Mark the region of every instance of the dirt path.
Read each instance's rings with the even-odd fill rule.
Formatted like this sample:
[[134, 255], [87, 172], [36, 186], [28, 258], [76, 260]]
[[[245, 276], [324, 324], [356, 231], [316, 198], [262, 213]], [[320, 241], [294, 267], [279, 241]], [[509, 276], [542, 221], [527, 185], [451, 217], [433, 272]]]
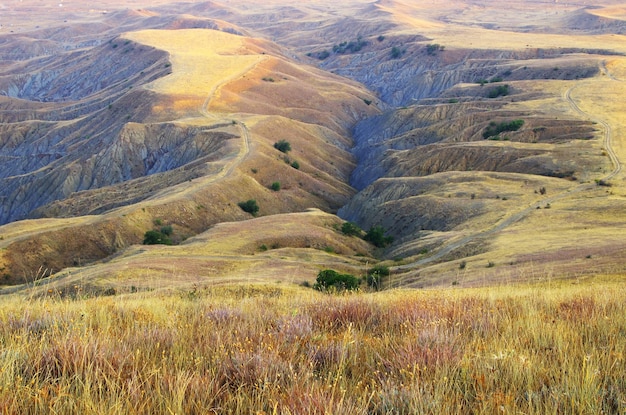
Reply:
[[[622, 169], [622, 165], [613, 148], [611, 143], [613, 134], [611, 125], [605, 121], [581, 110], [574, 100], [571, 97], [571, 93], [577, 86], [573, 86], [565, 90], [564, 97], [574, 111], [583, 117], [586, 118], [603, 126], [605, 131], [604, 135], [603, 148], [607, 153], [614, 167], [613, 171], [600, 180], [610, 180], [620, 173]], [[609, 75], [609, 78], [613, 80], [618, 81], [617, 79]]]

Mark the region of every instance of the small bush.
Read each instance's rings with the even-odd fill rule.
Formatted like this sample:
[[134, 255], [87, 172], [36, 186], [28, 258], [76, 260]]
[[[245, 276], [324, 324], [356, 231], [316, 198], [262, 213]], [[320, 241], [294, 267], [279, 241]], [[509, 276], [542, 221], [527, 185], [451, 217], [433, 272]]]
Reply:
[[275, 191], [279, 191], [281, 189], [281, 185], [280, 182], [276, 181], [278, 182], [273, 182], [271, 185], [271, 190]]
[[389, 268], [383, 265], [376, 265], [368, 274], [366, 280], [368, 286], [376, 290], [382, 289], [382, 282], [383, 278], [387, 277], [391, 274]]
[[364, 238], [367, 241], [380, 248], [385, 247], [393, 242], [393, 237], [385, 236], [385, 229], [381, 226], [373, 226], [367, 233]]
[[326, 50], [322, 51], [317, 54], [317, 58], [320, 60], [324, 60], [328, 58], [330, 56], [330, 52]]
[[293, 161], [291, 164], [291, 168], [292, 166], [293, 168], [298, 170], [300, 167], [299, 163], [297, 161]]
[[488, 139], [492, 137], [497, 137], [500, 133], [510, 131], [516, 131], [520, 129], [524, 125], [524, 121], [520, 119], [507, 122], [497, 123], [493, 121], [488, 125], [483, 133], [483, 138]]
[[362, 229], [357, 225], [351, 222], [345, 222], [342, 224], [341, 231], [342, 233], [348, 236], [360, 236], [362, 233]]
[[148, 230], [144, 235], [143, 244], [148, 245], [164, 244], [165, 245], [172, 245], [172, 242], [168, 235], [162, 233], [162, 232], [155, 230]]
[[172, 235], [173, 231], [173, 229], [171, 225], [167, 225], [162, 227], [161, 226], [160, 232], [165, 235], [168, 236]]
[[291, 146], [289, 142], [285, 140], [281, 140], [275, 143], [274, 144], [274, 148], [284, 153], [291, 151]]
[[443, 51], [445, 47], [438, 44], [428, 44], [426, 47], [427, 54], [432, 55], [439, 51]]
[[238, 205], [242, 210], [253, 215], [257, 214], [259, 210], [259, 207], [255, 199], [251, 199], [244, 202], [239, 202]]
[[391, 58], [394, 59], [400, 58], [405, 52], [405, 51], [395, 46], [391, 48]]
[[359, 284], [359, 279], [349, 274], [340, 274], [334, 270], [326, 269], [328, 270], [323, 270], [318, 274], [314, 288], [320, 291], [326, 291], [330, 289], [334, 289], [339, 291], [348, 290], [354, 290], [358, 288]]
[[501, 85], [497, 87], [491, 89], [488, 93], [488, 98], [496, 98], [501, 96], [505, 96], [509, 95], [509, 86], [505, 84], [506, 85]]

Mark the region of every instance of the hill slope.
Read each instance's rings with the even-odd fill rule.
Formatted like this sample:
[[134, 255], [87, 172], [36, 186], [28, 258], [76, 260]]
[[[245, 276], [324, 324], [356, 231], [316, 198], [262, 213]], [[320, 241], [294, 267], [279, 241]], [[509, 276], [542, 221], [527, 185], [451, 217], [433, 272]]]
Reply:
[[[28, 2], [9, 11], [19, 24], [0, 33], [0, 155], [3, 159], [0, 213], [3, 252], [0, 266], [7, 284], [31, 281], [53, 274], [112, 283], [109, 276], [140, 275], [155, 257], [169, 256], [152, 283], [165, 285], [169, 274], [185, 275], [182, 280], [231, 281], [238, 278], [312, 279], [320, 268], [337, 267], [362, 275], [370, 264], [385, 259], [394, 272], [393, 283], [417, 286], [531, 278], [548, 273], [570, 276], [601, 272], [623, 273], [624, 234], [624, 117], [620, 103], [626, 77], [622, 8], [609, 2], [598, 8], [536, 2], [513, 2], [505, 11], [496, 3], [375, 1], [338, 4], [305, 1], [293, 7], [271, 2], [252, 6], [246, 2], [136, 5], [135, 11], [107, 1], [105, 11], [74, 5], [52, 18], [46, 6]], [[382, 225], [395, 242], [379, 250], [336, 232], [342, 222], [334, 213], [365, 228]], [[177, 247], [140, 250], [145, 231], [170, 226]], [[253, 199], [259, 204], [258, 219], [240, 209], [237, 203]], [[292, 149], [284, 154], [273, 145], [284, 139]], [[219, 279], [200, 264], [216, 262]], [[46, 15], [35, 28], [24, 16]], [[229, 223], [227, 237], [212, 226]], [[249, 247], [222, 254], [225, 245]], [[260, 246], [280, 248], [260, 255]], [[295, 214], [313, 207], [325, 212]], [[207, 238], [224, 240], [213, 246]]]

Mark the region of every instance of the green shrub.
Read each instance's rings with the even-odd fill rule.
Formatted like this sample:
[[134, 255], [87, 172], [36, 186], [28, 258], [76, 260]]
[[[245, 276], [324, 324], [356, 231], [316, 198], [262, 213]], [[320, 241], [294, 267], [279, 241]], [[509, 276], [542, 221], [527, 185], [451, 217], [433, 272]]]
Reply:
[[317, 58], [320, 60], [324, 60], [328, 58], [330, 56], [330, 52], [326, 50], [322, 51], [317, 54]]
[[291, 168], [292, 167], [295, 169], [299, 169], [300, 167], [299, 163], [297, 161], [293, 161], [291, 164]]
[[275, 143], [274, 144], [274, 148], [284, 153], [291, 151], [291, 147], [290, 143], [285, 140], [281, 140]]
[[168, 235], [162, 233], [162, 232], [155, 230], [148, 230], [144, 235], [143, 244], [148, 245], [164, 244], [165, 245], [172, 245], [172, 242]]
[[358, 288], [360, 283], [359, 279], [349, 274], [340, 274], [334, 270], [326, 269], [328, 270], [323, 270], [318, 274], [314, 288], [320, 291], [325, 291], [332, 289], [340, 291], [347, 290], [354, 290]]
[[376, 265], [368, 274], [366, 280], [368, 286], [376, 290], [382, 289], [382, 282], [383, 278], [389, 276], [390, 272], [389, 268], [383, 265]]
[[400, 58], [405, 52], [401, 49], [395, 46], [391, 48], [391, 58], [394, 59]]
[[385, 236], [385, 229], [381, 226], [373, 226], [367, 233], [364, 238], [367, 241], [380, 248], [387, 246], [393, 242], [393, 237]]
[[257, 214], [259, 210], [259, 207], [255, 199], [251, 199], [244, 202], [239, 202], [238, 205], [242, 210], [253, 215]]
[[271, 190], [275, 191], [279, 191], [281, 189], [281, 185], [280, 182], [276, 181], [271, 184]]
[[483, 133], [483, 138], [488, 139], [488, 138], [498, 136], [500, 133], [508, 131], [516, 131], [520, 129], [524, 125], [524, 121], [520, 119], [508, 122], [504, 122], [498, 123], [492, 121], [487, 127]]
[[496, 87], [489, 90], [488, 94], [488, 98], [496, 98], [501, 96], [505, 96], [509, 94], [509, 86], [505, 84], [506, 85], [500, 85]]
[[361, 228], [357, 225], [351, 222], [345, 222], [342, 224], [341, 231], [342, 233], [349, 236], [360, 236], [362, 232]]
[[333, 52], [338, 54], [351, 53], [355, 53], [360, 51], [364, 47], [368, 45], [368, 42], [364, 40], [359, 36], [356, 41], [351, 41], [349, 42], [345, 41], [340, 43], [333, 46]]
[[171, 225], [167, 225], [162, 227], [161, 226], [160, 232], [165, 235], [168, 236], [172, 235], [173, 231], [173, 229]]
[[443, 51], [445, 47], [438, 44], [428, 44], [426, 47], [427, 54], [432, 55], [439, 51]]

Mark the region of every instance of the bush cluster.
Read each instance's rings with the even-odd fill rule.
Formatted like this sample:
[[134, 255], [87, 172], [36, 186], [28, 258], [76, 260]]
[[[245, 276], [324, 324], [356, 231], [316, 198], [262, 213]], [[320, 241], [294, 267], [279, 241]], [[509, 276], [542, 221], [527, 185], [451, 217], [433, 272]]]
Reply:
[[255, 199], [251, 199], [244, 202], [239, 202], [238, 205], [242, 210], [253, 215], [257, 214], [259, 210], [259, 207]]
[[503, 132], [512, 131], [516, 131], [520, 129], [523, 125], [524, 121], [520, 119], [507, 122], [503, 122], [497, 123], [493, 121], [489, 124], [483, 133], [483, 138], [487, 139], [498, 135]]
[[496, 87], [489, 90], [488, 94], [488, 98], [497, 98], [497, 97], [509, 95], [509, 87], [506, 83], [505, 85], [500, 85]]
[[169, 226], [164, 226], [159, 230], [150, 230], [145, 233], [143, 243], [145, 245], [154, 245], [159, 244], [168, 245], [172, 245], [173, 243], [169, 236], [173, 233], [172, 227], [168, 225]]
[[360, 281], [357, 277], [349, 274], [341, 274], [333, 270], [327, 269], [322, 271], [318, 274], [314, 288], [320, 291], [337, 290], [337, 291], [350, 290], [354, 290], [359, 287]]
[[393, 237], [389, 236], [385, 236], [385, 229], [381, 226], [374, 226], [367, 232], [364, 238], [366, 241], [370, 242], [377, 247], [381, 248], [385, 247], [389, 245], [393, 242]]

